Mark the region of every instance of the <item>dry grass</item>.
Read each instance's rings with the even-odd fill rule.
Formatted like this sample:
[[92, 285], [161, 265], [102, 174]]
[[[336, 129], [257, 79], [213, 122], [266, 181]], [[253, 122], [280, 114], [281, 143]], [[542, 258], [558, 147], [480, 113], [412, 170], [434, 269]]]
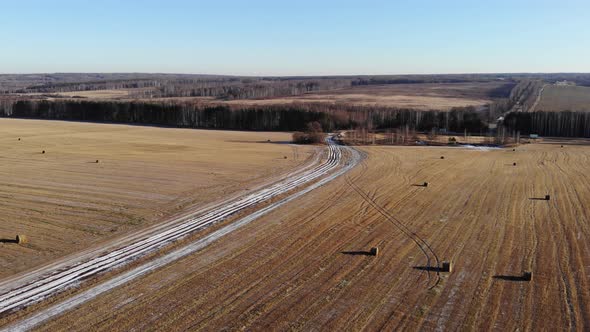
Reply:
[[458, 84], [406, 84], [359, 86], [345, 89], [304, 94], [296, 97], [274, 98], [262, 100], [239, 100], [226, 102], [231, 104], [264, 105], [298, 103], [296, 102], [311, 103], [322, 103], [373, 106], [381, 106], [430, 110], [428, 109], [447, 110], [453, 107], [479, 106], [492, 102], [486, 94], [492, 89], [498, 87], [502, 83], [462, 83]]
[[546, 87], [543, 91], [540, 102], [535, 109], [537, 111], [571, 111], [590, 112], [590, 87], [574, 86], [562, 86], [552, 85]]
[[0, 239], [14, 239], [16, 234], [27, 234], [28, 244], [20, 246], [0, 241], [0, 279], [137, 229], [156, 223], [175, 213], [196, 208], [234, 193], [242, 192], [304, 162], [311, 150], [300, 146], [296, 154], [291, 145], [266, 143], [267, 138], [275, 142], [290, 140], [290, 134], [211, 131], [47, 121], [0, 119]]
[[[263, 99], [257, 99], [222, 101], [211, 97], [188, 97], [156, 98], [148, 100], [155, 101], [196, 102], [202, 104], [222, 104], [255, 106], [281, 105], [296, 103], [316, 103], [339, 104], [370, 106], [380, 106], [428, 110], [432, 109], [441, 110], [448, 110], [453, 107], [476, 106], [481, 106], [491, 102], [488, 93], [493, 89], [501, 86], [503, 82], [488, 82], [484, 83], [404, 84], [358, 86], [344, 89], [309, 93], [298, 96]], [[120, 90], [107, 90], [59, 93], [60, 96], [71, 98], [75, 96], [91, 99], [112, 100], [137, 100], [138, 93], [143, 89], [122, 89]]]
[[[367, 147], [368, 161], [349, 174], [349, 180], [341, 178], [227, 236], [200, 252], [96, 299], [43, 326], [39, 330], [103, 330], [158, 329], [175, 331], [188, 330], [432, 330], [438, 327], [445, 330], [555, 330], [572, 329], [587, 330], [590, 326], [590, 251], [590, 212], [585, 205], [590, 199], [590, 176], [586, 170], [590, 157], [590, 146], [532, 144], [512, 149], [485, 151], [451, 148], [401, 147]], [[370, 201], [382, 207], [430, 245], [441, 261], [453, 261], [452, 273], [444, 273], [441, 282], [436, 284], [436, 274], [420, 268], [426, 266], [427, 259], [410, 237], [376, 211]], [[350, 253], [367, 251], [372, 247], [379, 247], [379, 257]], [[530, 283], [520, 280], [523, 271], [532, 271], [534, 276]], [[369, 201], [362, 199], [352, 188], [350, 182], [367, 194]], [[532, 200], [551, 193], [552, 201]], [[427, 188], [412, 185], [429, 181]]]
[[64, 97], [81, 97], [95, 99], [117, 99], [121, 98], [128, 97], [131, 91], [130, 89], [122, 89], [118, 90], [104, 90], [82, 91], [78, 91], [57, 93], [55, 94]]

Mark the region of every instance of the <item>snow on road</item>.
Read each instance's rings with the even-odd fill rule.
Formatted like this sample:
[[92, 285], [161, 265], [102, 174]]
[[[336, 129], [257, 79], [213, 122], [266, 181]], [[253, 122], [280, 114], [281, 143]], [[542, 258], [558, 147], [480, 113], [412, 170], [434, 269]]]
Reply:
[[[202, 216], [188, 220], [182, 224], [122, 248], [61, 271], [55, 271], [34, 282], [14, 289], [0, 296], [0, 313], [4, 313], [33, 304], [79, 283], [82, 279], [121, 265], [157, 249], [168, 243], [179, 239], [210, 224], [218, 222], [239, 211], [268, 199], [290, 191], [295, 188], [315, 180], [322, 179], [315, 183], [218, 230], [197, 241], [157, 259], [146, 263], [81, 293], [41, 311], [26, 319], [0, 331], [25, 331], [46, 320], [75, 307], [103, 293], [119, 286], [203, 248], [224, 235], [317, 188], [343, 174], [356, 165], [361, 157], [357, 151], [346, 147], [340, 147], [330, 142], [327, 162], [302, 174], [298, 174], [270, 187], [251, 194], [234, 202], [211, 211]], [[344, 166], [333, 172], [342, 163], [342, 150], [350, 151], [351, 157]]]

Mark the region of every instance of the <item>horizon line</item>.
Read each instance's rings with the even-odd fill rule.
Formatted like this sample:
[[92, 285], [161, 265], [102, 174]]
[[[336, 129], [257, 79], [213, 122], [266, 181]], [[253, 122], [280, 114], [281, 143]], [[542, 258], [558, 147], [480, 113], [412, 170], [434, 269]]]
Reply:
[[235, 74], [192, 73], [172, 72], [137, 72], [133, 71], [129, 72], [95, 72], [91, 71], [87, 72], [79, 71], [63, 71], [58, 72], [29, 72], [7, 73], [0, 73], [0, 75], [49, 75], [72, 74], [115, 74], [138, 75], [182, 75], [205, 76], [228, 77], [270, 78], [277, 77], [326, 77], [353, 77], [376, 76], [426, 76], [445, 75], [449, 76], [454, 75], [531, 75], [564, 74], [590, 74], [590, 72], [563, 71], [547, 72], [531, 72], [527, 71], [523, 72], [462, 72], [416, 73], [399, 73], [395, 74], [387, 73], [383, 74], [379, 73], [366, 74], [304, 74], [268, 75], [270, 74], [259, 75], [245, 74], [247, 75]]

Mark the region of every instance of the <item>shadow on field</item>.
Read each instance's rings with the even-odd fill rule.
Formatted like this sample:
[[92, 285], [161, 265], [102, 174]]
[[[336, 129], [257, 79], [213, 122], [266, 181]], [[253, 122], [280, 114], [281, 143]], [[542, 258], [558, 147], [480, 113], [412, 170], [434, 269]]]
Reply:
[[494, 274], [493, 279], [496, 279], [506, 281], [517, 281], [515, 282], [524, 281], [529, 281], [523, 276], [505, 275], [495, 275]]
[[445, 272], [440, 267], [434, 266], [415, 266], [412, 268], [419, 270], [435, 272]]
[[372, 256], [371, 252], [369, 251], [343, 251], [342, 254], [349, 255], [355, 255], [368, 256]]
[[535, 200], [546, 201], [547, 199], [543, 197], [532, 197], [534, 198], [529, 198], [529, 200]]
[[426, 185], [422, 184], [412, 184], [412, 186], [417, 187], [428, 187]]
[[16, 243], [18, 242], [14, 239], [0, 239], [0, 243]]

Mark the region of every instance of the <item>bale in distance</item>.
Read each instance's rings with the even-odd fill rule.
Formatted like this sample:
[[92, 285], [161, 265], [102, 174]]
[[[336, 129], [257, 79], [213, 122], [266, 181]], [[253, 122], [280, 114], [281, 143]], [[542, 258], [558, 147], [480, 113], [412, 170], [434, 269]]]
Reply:
[[549, 201], [550, 199], [550, 195], [545, 195], [545, 200]]
[[45, 154], [47, 152], [44, 150], [42, 150], [42, 154]]
[[99, 163], [99, 162], [98, 158], [95, 162], [95, 163]]
[[16, 239], [15, 240], [17, 244], [26, 244], [27, 242], [27, 237], [24, 235], [18, 234], [20, 235], [16, 235]]
[[372, 247], [370, 250], [370, 254], [373, 256], [378, 256], [379, 251], [378, 247]]
[[514, 161], [513, 166], [517, 166], [517, 163], [515, 162]]
[[21, 138], [18, 138], [18, 141], [21, 141]]
[[288, 157], [286, 156], [284, 156], [284, 159], [288, 159]]
[[441, 156], [440, 159], [445, 159], [445, 157], [443, 156]]
[[522, 276], [522, 280], [527, 281], [531, 281], [532, 279], [532, 272], [528, 271], [524, 271]]
[[443, 261], [441, 265], [440, 271], [443, 272], [452, 272], [452, 265], [450, 261]]
[[428, 187], [429, 183], [428, 182], [424, 182], [423, 185], [423, 187]]

